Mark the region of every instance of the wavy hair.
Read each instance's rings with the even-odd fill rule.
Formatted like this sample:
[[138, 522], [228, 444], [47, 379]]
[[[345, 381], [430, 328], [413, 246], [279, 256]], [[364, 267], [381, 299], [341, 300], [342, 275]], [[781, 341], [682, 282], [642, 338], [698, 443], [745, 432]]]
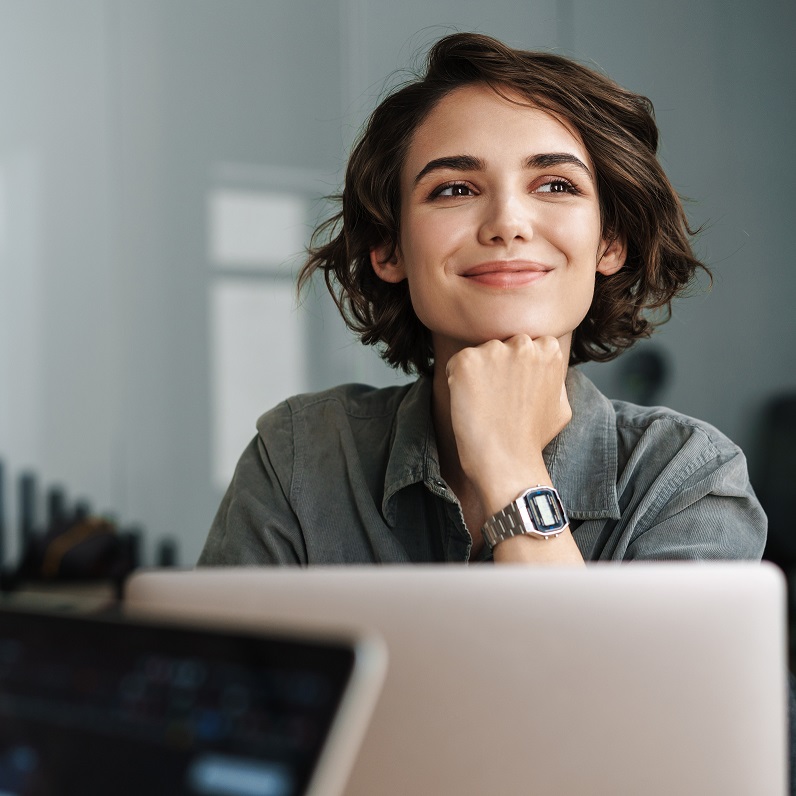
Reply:
[[698, 269], [709, 270], [694, 257], [689, 240], [692, 235], [681, 201], [657, 160], [658, 132], [650, 100], [625, 89], [607, 77], [572, 60], [550, 53], [515, 50], [492, 38], [480, 34], [460, 33], [443, 37], [430, 49], [423, 74], [389, 94], [372, 113], [349, 157], [342, 195], [334, 197], [342, 207], [314, 231], [307, 261], [299, 272], [298, 291], [320, 270], [344, 320], [364, 344], [381, 346], [381, 356], [392, 366], [424, 374], [432, 373], [434, 354], [429, 331], [414, 314], [406, 281], [394, 285], [378, 278], [371, 265], [370, 249], [386, 245], [394, 254], [400, 238], [400, 174], [414, 133], [442, 98], [459, 87], [484, 84], [515, 103], [516, 97], [561, 119], [579, 134], [593, 162], [604, 239], [624, 239], [627, 254], [624, 266], [613, 275], [597, 274], [594, 297], [589, 311], [573, 335], [569, 364], [612, 359], [670, 317], [672, 299], [684, 290]]

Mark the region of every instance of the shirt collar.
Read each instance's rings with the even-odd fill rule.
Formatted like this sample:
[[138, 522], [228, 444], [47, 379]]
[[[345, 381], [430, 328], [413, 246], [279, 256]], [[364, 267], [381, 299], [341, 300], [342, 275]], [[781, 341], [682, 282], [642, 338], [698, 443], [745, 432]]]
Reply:
[[[553, 483], [560, 493], [568, 514], [573, 519], [620, 518], [616, 489], [617, 471], [617, 445], [615, 412], [612, 405], [587, 377], [574, 368], [570, 368], [566, 380], [567, 394], [573, 414], [572, 420], [545, 449], [544, 458]], [[443, 487], [431, 414], [432, 379], [421, 376], [407, 392], [397, 411], [385, 477], [382, 513], [389, 525], [395, 525], [396, 501], [392, 498], [403, 488], [422, 481], [436, 491]]]
[[557, 487], [569, 517], [580, 520], [606, 518], [619, 519], [621, 515], [616, 491], [618, 458], [615, 410], [610, 402], [585, 375], [575, 368], [569, 368], [566, 381], [567, 396], [572, 410], [572, 420], [545, 449], [544, 456], [552, 482]]
[[382, 507], [383, 515], [390, 526], [395, 526], [396, 501], [392, 499], [401, 489], [418, 482], [433, 482], [442, 483], [431, 411], [432, 379], [422, 375], [408, 390], [397, 411], [394, 425], [389, 458], [386, 469]]

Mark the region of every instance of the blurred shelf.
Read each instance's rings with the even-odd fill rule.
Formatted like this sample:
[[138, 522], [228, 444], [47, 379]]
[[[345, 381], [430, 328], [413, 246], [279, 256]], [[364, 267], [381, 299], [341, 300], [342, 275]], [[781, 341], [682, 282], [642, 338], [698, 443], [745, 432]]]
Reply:
[[90, 582], [35, 582], [25, 583], [11, 591], [0, 592], [0, 607], [73, 613], [94, 613], [112, 609], [117, 605], [117, 587], [115, 583], [108, 581]]

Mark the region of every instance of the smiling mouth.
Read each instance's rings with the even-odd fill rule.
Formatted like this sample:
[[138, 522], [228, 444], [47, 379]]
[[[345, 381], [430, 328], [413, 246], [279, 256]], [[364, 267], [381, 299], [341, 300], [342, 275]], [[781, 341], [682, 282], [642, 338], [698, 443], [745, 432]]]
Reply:
[[509, 261], [507, 262], [497, 262], [483, 263], [466, 270], [461, 275], [469, 280], [482, 285], [503, 288], [510, 288], [519, 287], [536, 282], [544, 278], [552, 269], [539, 263], [520, 261]]

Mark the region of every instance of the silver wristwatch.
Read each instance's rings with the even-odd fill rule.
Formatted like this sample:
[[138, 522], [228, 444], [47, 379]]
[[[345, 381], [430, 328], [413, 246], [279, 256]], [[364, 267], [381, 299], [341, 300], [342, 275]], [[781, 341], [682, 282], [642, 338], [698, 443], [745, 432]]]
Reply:
[[538, 485], [523, 492], [510, 504], [487, 520], [482, 529], [483, 537], [491, 549], [504, 540], [517, 535], [530, 535], [544, 540], [560, 535], [568, 526], [569, 522], [558, 492], [552, 487]]

